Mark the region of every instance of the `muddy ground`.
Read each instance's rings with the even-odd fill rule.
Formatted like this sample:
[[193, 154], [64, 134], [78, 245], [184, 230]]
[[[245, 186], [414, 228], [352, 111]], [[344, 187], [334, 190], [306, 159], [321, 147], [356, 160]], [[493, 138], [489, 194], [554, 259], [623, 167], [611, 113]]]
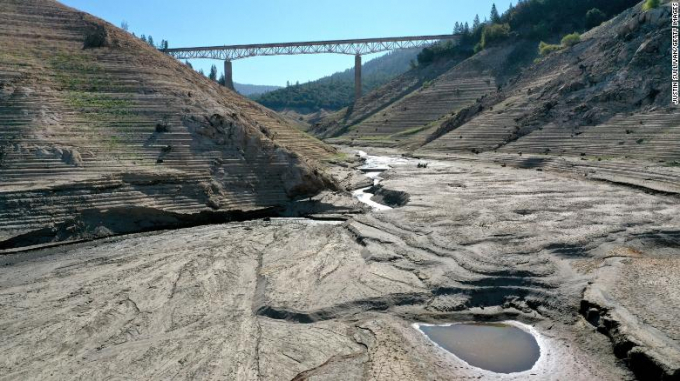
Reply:
[[[346, 222], [271, 219], [142, 234], [0, 257], [0, 380], [41, 379], [384, 380], [530, 379], [579, 380], [673, 379], [678, 376], [680, 326], [679, 321], [680, 209], [677, 197], [559, 174], [476, 162], [430, 161], [425, 169], [415, 160], [396, 162], [391, 170], [382, 175], [382, 200], [399, 199], [394, 209], [351, 216]], [[542, 344], [541, 358], [532, 371], [508, 375], [493, 374], [470, 366], [431, 344], [412, 326], [413, 322], [487, 321], [518, 320], [534, 327]]]

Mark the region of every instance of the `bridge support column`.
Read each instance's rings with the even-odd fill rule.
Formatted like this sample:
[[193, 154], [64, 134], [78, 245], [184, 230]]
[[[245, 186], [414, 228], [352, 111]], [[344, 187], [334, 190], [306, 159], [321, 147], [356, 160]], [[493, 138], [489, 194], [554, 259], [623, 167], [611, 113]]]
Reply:
[[230, 89], [234, 91], [233, 74], [232, 65], [232, 61], [228, 60], [226, 60], [224, 64], [225, 88], [226, 87]]
[[362, 58], [360, 54], [355, 55], [355, 95], [354, 102], [358, 101], [362, 95], [362, 72], [361, 74], [362, 68]]

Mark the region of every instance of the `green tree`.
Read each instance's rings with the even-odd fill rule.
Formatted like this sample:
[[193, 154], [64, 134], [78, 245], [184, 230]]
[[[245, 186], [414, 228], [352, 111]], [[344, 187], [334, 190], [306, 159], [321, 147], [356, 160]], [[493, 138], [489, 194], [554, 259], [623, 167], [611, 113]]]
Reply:
[[121, 29], [123, 29], [125, 31], [129, 31], [129, 25], [127, 21], [122, 21], [121, 25]]
[[213, 81], [217, 81], [217, 67], [214, 65], [212, 65], [210, 71], [209, 75], [209, 79]]
[[433, 62], [434, 61], [435, 53], [433, 49], [428, 47], [425, 47], [417, 56], [417, 60], [420, 65], [424, 66], [429, 64]]
[[147, 39], [148, 44], [154, 47], [155, 47], [155, 44], [152, 36], [150, 34]]
[[492, 24], [485, 27], [482, 34], [481, 43], [481, 47], [485, 48], [491, 45], [502, 41], [508, 38], [510, 34], [510, 26], [507, 24]]
[[586, 13], [585, 27], [588, 29], [598, 26], [604, 22], [607, 18], [606, 14], [597, 8], [593, 8]]
[[495, 2], [492, 6], [492, 8], [490, 14], [490, 19], [491, 23], [496, 24], [502, 23], [501, 22], [501, 18], [496, 6]]
[[477, 30], [481, 27], [481, 24], [480, 19], [478, 14], [474, 17], [472, 28], [473, 32]]

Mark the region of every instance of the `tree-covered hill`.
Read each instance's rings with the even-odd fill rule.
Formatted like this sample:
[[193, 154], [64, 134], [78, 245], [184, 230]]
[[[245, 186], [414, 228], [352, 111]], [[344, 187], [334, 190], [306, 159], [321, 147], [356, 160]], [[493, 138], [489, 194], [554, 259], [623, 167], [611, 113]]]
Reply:
[[[307, 113], [317, 111], [321, 109], [332, 110], [337, 110], [347, 106], [354, 100], [354, 67], [309, 83], [291, 85], [284, 88], [267, 93], [255, 98], [261, 104], [274, 110], [293, 109]], [[364, 94], [384, 84], [394, 77], [409, 70], [411, 63], [416, 57], [418, 50], [411, 49], [392, 52], [367, 62], [362, 66], [363, 88]]]
[[268, 92], [269, 92], [282, 88], [278, 86], [258, 85], [234, 83], [235, 90], [239, 93], [245, 96], [250, 97], [256, 97]]

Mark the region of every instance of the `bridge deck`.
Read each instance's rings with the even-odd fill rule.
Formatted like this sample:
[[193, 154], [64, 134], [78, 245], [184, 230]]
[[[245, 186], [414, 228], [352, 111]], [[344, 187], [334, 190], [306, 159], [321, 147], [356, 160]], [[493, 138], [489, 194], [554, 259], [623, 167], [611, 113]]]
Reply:
[[417, 48], [426, 46], [441, 40], [460, 40], [460, 35], [428, 35], [426, 36], [416, 36], [336, 40], [276, 43], [229, 45], [224, 46], [190, 47], [168, 49], [164, 51], [178, 59], [197, 59], [201, 58], [227, 60], [232, 60], [256, 56], [333, 53], [359, 55], [406, 48]]

